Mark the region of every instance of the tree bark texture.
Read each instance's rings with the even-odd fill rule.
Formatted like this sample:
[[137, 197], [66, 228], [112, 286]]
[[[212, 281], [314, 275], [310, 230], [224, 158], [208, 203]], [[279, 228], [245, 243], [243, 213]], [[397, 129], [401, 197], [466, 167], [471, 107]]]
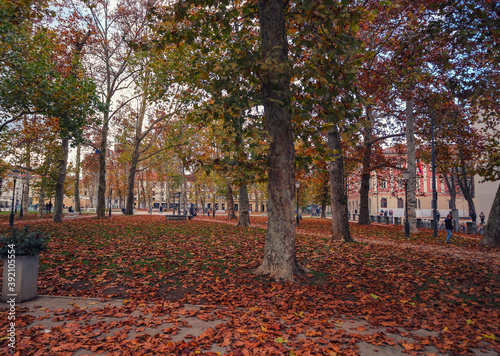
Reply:
[[467, 174], [465, 166], [465, 161], [463, 157], [463, 153], [461, 151], [460, 154], [461, 167], [455, 167], [455, 170], [458, 184], [465, 198], [468, 203], [469, 214], [475, 211], [475, 207], [473, 199], [474, 197], [474, 182], [473, 177]]
[[97, 197], [97, 206], [96, 211], [98, 219], [105, 218], [105, 212], [106, 177], [106, 166], [107, 144], [107, 139], [109, 127], [109, 112], [105, 110], [104, 115], [104, 121], [103, 126], [101, 132], [100, 149], [99, 160], [98, 192]]
[[45, 193], [43, 187], [40, 187], [38, 203], [39, 204], [38, 209], [38, 217], [43, 217], [44, 207]]
[[450, 208], [452, 209], [456, 209], [456, 181], [454, 173], [453, 172], [449, 174], [443, 174], [443, 177], [445, 182], [448, 189], [448, 192], [450, 196]]
[[328, 148], [333, 151], [333, 156], [329, 166], [331, 195], [332, 215], [332, 241], [338, 241], [343, 240], [346, 242], [352, 242], [353, 240], [350, 234], [349, 225], [347, 199], [344, 176], [343, 160], [340, 135], [337, 127], [335, 126], [328, 131]]
[[27, 214], [29, 210], [29, 197], [31, 172], [28, 168], [26, 171], [25, 169], [25, 182], [23, 194], [23, 199], [22, 203], [24, 214]]
[[127, 195], [126, 202], [125, 215], [133, 215], [134, 203], [134, 196], [135, 178], [136, 172], [139, 156], [139, 152], [138, 147], [134, 147], [132, 154], [128, 175], [127, 184]]
[[302, 271], [296, 260], [296, 240], [294, 212], [294, 162], [295, 154], [290, 109], [290, 73], [288, 59], [288, 46], [285, 25], [285, 2], [281, 0], [258, 0], [258, 11], [260, 26], [262, 59], [269, 67], [261, 74], [261, 88], [264, 99], [264, 107], [265, 127], [270, 139], [270, 145], [268, 157], [268, 202], [269, 206], [268, 225], [265, 244], [264, 259], [256, 273], [269, 276], [275, 280], [294, 281], [294, 275], [300, 275]]
[[410, 173], [410, 177], [407, 184], [408, 196], [408, 217], [410, 228], [410, 232], [414, 233], [418, 232], [416, 225], [416, 154], [414, 128], [414, 117], [413, 112], [414, 100], [412, 98], [406, 100], [406, 128], [407, 150], [407, 169]]
[[497, 190], [495, 198], [493, 202], [492, 207], [490, 211], [487, 223], [485, 233], [481, 241], [481, 244], [496, 247], [500, 247], [500, 185]]
[[76, 167], [75, 180], [74, 191], [75, 207], [74, 211], [79, 213], [81, 212], [80, 193], [79, 182], [80, 184], [80, 175], [81, 153], [81, 146], [79, 143], [77, 146], [76, 157], [76, 161], [75, 165]]
[[363, 152], [362, 167], [360, 189], [360, 194], [359, 219], [358, 224], [363, 225], [369, 225], [371, 224], [369, 216], [369, 199], [371, 164], [371, 135], [372, 131], [370, 122], [370, 127], [365, 127], [364, 132], [364, 138], [365, 146]]
[[227, 181], [227, 192], [228, 190], [227, 199], [227, 203], [226, 201], [228, 213], [227, 219], [232, 220], [236, 219], [236, 215], [234, 209], [234, 200], [232, 187], [230, 178]]
[[242, 184], [239, 188], [239, 215], [237, 227], [238, 226], [244, 227], [252, 225], [250, 223], [249, 205], [248, 188], [246, 184]]
[[66, 176], [67, 164], [69, 148], [69, 138], [63, 138], [61, 144], [62, 151], [61, 153], [61, 157], [58, 164], [58, 173], [56, 185], [55, 190], [54, 211], [53, 218], [53, 222], [57, 223], [62, 222], [63, 212], [64, 186]]
[[25, 161], [26, 166], [25, 173], [25, 182], [23, 194], [23, 200], [21, 203], [24, 211], [26, 215], [27, 214], [29, 209], [29, 192], [30, 188], [31, 168], [31, 144], [28, 144], [27, 146], [26, 163]]

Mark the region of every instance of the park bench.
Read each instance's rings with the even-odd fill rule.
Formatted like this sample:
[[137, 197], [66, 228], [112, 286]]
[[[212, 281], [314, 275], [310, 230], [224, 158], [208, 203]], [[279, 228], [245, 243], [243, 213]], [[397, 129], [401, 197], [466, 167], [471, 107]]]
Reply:
[[69, 212], [65, 214], [65, 217], [70, 218], [76, 218], [81, 214], [78, 212]]
[[189, 219], [190, 220], [194, 217], [190, 215], [166, 215], [165, 217], [167, 221], [180, 221]]

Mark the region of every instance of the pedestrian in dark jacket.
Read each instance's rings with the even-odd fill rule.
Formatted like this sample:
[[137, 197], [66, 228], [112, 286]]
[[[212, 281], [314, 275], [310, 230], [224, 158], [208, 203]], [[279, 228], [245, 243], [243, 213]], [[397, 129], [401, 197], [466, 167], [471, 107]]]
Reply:
[[445, 222], [445, 228], [447, 232], [447, 234], [446, 243], [450, 243], [450, 240], [452, 236], [453, 224], [453, 219], [451, 214], [448, 214], [444, 222]]

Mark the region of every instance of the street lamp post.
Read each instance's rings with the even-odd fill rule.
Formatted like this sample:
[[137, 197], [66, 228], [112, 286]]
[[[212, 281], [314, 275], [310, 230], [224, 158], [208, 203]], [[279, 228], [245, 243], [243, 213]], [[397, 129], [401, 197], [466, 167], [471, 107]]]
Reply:
[[13, 189], [12, 204], [11, 208], [11, 212], [9, 222], [10, 227], [12, 227], [14, 222], [14, 214], [15, 197], [16, 181], [18, 177], [19, 171], [17, 170], [13, 170], [12, 173], [12, 177], [14, 178]]
[[21, 202], [20, 213], [20, 218], [22, 221], [23, 217], [23, 209], [24, 193], [24, 185], [23, 183], [22, 188]]
[[299, 193], [300, 182], [298, 181], [295, 182], [296, 191], [297, 211], [296, 221], [296, 225], [299, 226]]
[[406, 170], [402, 172], [402, 175], [405, 186], [405, 238], [408, 239], [410, 238], [410, 228], [408, 218], [408, 191], [407, 186], [411, 173], [407, 170]]

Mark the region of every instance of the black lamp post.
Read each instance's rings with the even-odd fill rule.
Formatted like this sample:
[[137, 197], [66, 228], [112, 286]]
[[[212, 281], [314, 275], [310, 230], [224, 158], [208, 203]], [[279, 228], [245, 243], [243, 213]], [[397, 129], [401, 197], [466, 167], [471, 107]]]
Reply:
[[296, 221], [296, 225], [299, 226], [299, 192], [300, 182], [298, 181], [295, 182], [296, 191], [297, 211]]
[[24, 192], [24, 185], [23, 183], [22, 188], [21, 202], [20, 213], [20, 218], [22, 221], [23, 217], [23, 208]]
[[405, 186], [405, 238], [409, 239], [410, 237], [410, 228], [408, 218], [408, 191], [407, 187], [408, 181], [410, 178], [411, 173], [407, 170], [406, 170], [402, 172], [402, 175]]
[[12, 227], [14, 222], [14, 215], [15, 195], [16, 185], [16, 181], [18, 177], [19, 172], [18, 170], [14, 170], [11, 172], [13, 179], [14, 177], [13, 188], [13, 192], [12, 201], [11, 212], [9, 222], [10, 227]]

